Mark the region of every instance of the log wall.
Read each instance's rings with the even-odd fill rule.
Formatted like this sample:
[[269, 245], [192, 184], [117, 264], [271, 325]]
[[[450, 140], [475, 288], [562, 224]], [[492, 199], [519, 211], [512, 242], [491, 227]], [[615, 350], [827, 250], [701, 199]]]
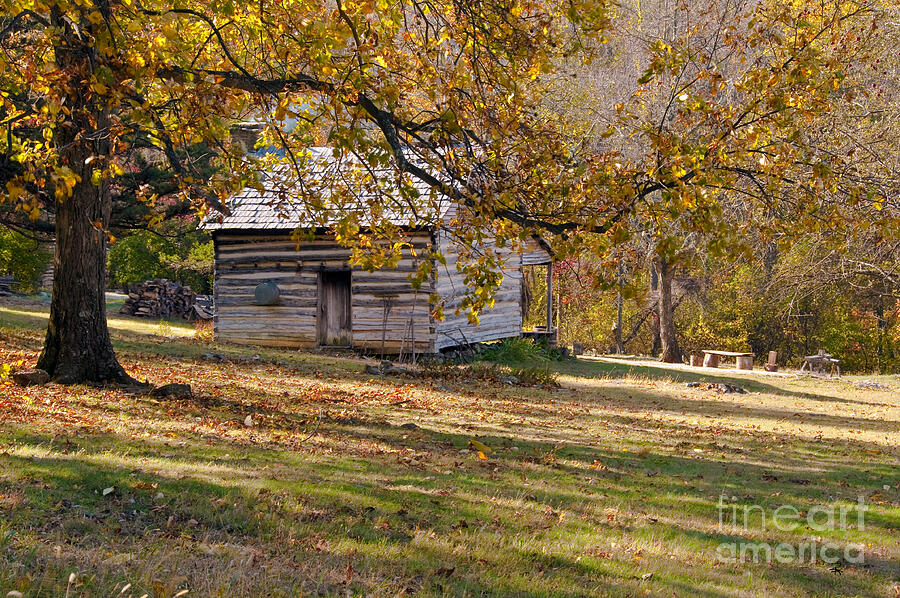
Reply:
[[[314, 347], [317, 343], [317, 314], [319, 273], [324, 269], [349, 269], [350, 250], [339, 245], [331, 238], [324, 235], [298, 245], [286, 234], [253, 234], [246, 232], [219, 231], [214, 234], [215, 250], [215, 334], [217, 339], [234, 343], [292, 347]], [[434, 351], [435, 329], [429, 301], [434, 286], [424, 285], [419, 291], [413, 288], [407, 276], [417, 269], [412, 255], [405, 254], [396, 268], [368, 273], [356, 267], [351, 272], [351, 291], [352, 347], [376, 351], [381, 349], [383, 327], [386, 353], [397, 354], [403, 344], [409, 349], [413, 336], [418, 353]], [[280, 297], [277, 305], [261, 306], [254, 304], [254, 291], [257, 284], [271, 281], [279, 285]], [[430, 232], [415, 233], [411, 240], [419, 255], [432, 243]], [[384, 327], [385, 296], [390, 296], [391, 307]], [[409, 326], [411, 317], [414, 323], [414, 332]]]
[[438, 350], [467, 343], [483, 342], [513, 337], [517, 337], [521, 334], [523, 317], [521, 308], [523, 279], [521, 254], [510, 250], [505, 252], [504, 278], [495, 296], [493, 307], [480, 312], [480, 324], [476, 326], [470, 324], [466, 313], [455, 314], [466, 292], [466, 288], [463, 275], [457, 269], [458, 252], [448, 235], [437, 235], [440, 249], [447, 261], [446, 265], [437, 264], [436, 291], [444, 302], [444, 320], [436, 323], [436, 338], [435, 345]]

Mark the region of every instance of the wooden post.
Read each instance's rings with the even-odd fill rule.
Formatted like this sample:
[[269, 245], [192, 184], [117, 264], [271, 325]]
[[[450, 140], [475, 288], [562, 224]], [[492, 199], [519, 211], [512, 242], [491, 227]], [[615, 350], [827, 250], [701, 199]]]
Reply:
[[[561, 291], [561, 284], [556, 287], [555, 316], [556, 322], [555, 327], [552, 327], [549, 342], [549, 346], [555, 349], [558, 345], [558, 336], [561, 329], [561, 316], [562, 312]], [[552, 263], [550, 267], [552, 268]]]
[[546, 294], [546, 318], [548, 335], [549, 333], [552, 337], [553, 323], [553, 265], [551, 262], [547, 267], [546, 283], [547, 287]]
[[387, 325], [388, 317], [391, 311], [393, 304], [394, 296], [388, 295], [382, 296], [383, 306], [383, 313], [381, 337], [381, 359], [383, 360], [385, 356], [385, 346]]

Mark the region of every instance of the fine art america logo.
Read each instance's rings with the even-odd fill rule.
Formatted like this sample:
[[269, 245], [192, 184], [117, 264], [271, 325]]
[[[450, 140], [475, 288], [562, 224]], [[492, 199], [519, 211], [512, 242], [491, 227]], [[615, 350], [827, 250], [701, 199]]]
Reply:
[[[792, 505], [782, 505], [773, 509], [754, 504], [739, 504], [736, 497], [729, 497], [722, 494], [717, 505], [719, 529], [731, 527], [755, 534], [766, 531], [793, 532], [802, 527], [818, 533], [852, 530], [864, 531], [866, 506], [863, 497], [859, 497], [855, 505], [842, 504], [814, 505], [805, 514]], [[837, 544], [818, 537], [797, 543], [777, 542], [756, 542], [742, 539], [722, 543], [717, 547], [716, 556], [720, 562], [790, 563], [859, 564], [864, 562], [864, 544]]]

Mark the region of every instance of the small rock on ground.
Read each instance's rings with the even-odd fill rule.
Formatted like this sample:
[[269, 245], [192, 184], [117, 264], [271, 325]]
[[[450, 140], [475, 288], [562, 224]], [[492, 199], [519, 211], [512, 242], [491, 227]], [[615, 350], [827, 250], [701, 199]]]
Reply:
[[394, 365], [390, 360], [382, 360], [379, 366], [371, 365], [365, 365], [365, 373], [373, 375], [395, 375], [400, 374], [411, 375], [415, 373], [413, 370], [407, 368]]
[[684, 387], [691, 388], [698, 388], [706, 390], [712, 390], [728, 394], [744, 394], [747, 392], [741, 387], [724, 383], [713, 383], [687, 382]]
[[31, 370], [27, 370], [15, 372], [11, 374], [11, 378], [17, 385], [25, 387], [30, 386], [47, 384], [50, 380], [50, 375], [46, 371], [39, 369], [33, 369]]
[[858, 382], [855, 386], [857, 389], [866, 390], [891, 391], [891, 388], [887, 386], [871, 380], [865, 380]]

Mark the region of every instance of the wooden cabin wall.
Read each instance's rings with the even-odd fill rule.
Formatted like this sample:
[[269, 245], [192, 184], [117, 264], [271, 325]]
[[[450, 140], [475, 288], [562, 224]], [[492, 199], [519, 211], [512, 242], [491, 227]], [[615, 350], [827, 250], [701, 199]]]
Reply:
[[542, 246], [539, 242], [533, 239], [529, 239], [521, 249], [521, 262], [523, 266], [540, 265], [544, 265], [551, 264], [553, 258], [546, 248]]
[[470, 324], [465, 313], [454, 314], [464, 296], [466, 289], [463, 274], [457, 270], [458, 252], [447, 234], [437, 235], [440, 250], [446, 258], [446, 265], [436, 264], [436, 291], [444, 302], [444, 320], [436, 323], [437, 335], [435, 345], [438, 350], [466, 343], [482, 342], [520, 336], [522, 329], [523, 316], [521, 308], [523, 275], [521, 255], [511, 250], [504, 252], [507, 258], [503, 273], [504, 279], [496, 293], [494, 306], [480, 313], [480, 323], [477, 327]]
[[[215, 269], [214, 298], [216, 310], [215, 333], [217, 339], [230, 342], [269, 346], [312, 347], [317, 344], [318, 277], [321, 270], [348, 268], [349, 249], [340, 246], [332, 238], [322, 235], [298, 245], [285, 233], [259, 234], [236, 231], [215, 232]], [[351, 295], [352, 347], [380, 352], [384, 317], [384, 294], [394, 295], [385, 333], [385, 352], [391, 354], [399, 353], [402, 344], [409, 349], [413, 335], [408, 329], [410, 318], [414, 319], [416, 352], [434, 352], [435, 329], [429, 300], [434, 287], [428, 284], [416, 291], [407, 278], [417, 268], [413, 258], [407, 251], [395, 269], [385, 269], [369, 273], [354, 266], [351, 276]], [[254, 291], [257, 284], [270, 281], [279, 285], [280, 297], [277, 305], [262, 306], [254, 304]], [[432, 241], [430, 232], [414, 233], [411, 241], [421, 257]]]

